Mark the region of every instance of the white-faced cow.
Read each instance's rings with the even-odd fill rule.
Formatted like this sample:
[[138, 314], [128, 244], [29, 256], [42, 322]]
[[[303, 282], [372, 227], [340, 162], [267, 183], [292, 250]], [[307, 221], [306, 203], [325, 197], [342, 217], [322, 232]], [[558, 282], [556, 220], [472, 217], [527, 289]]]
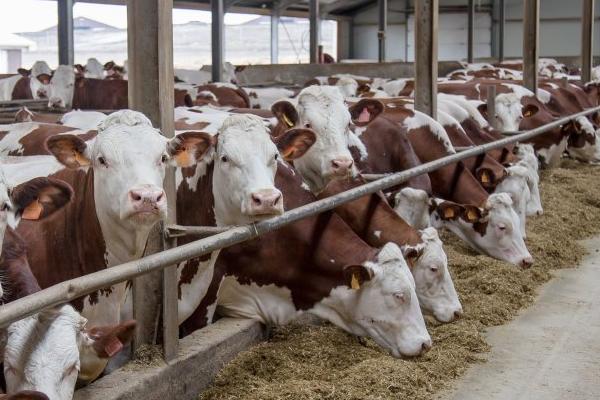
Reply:
[[[30, 241], [28, 259], [41, 286], [46, 287], [56, 283], [138, 258], [142, 256], [148, 235], [153, 225], [166, 215], [167, 200], [162, 187], [165, 170], [168, 163], [191, 165], [203, 154], [204, 134], [185, 134], [171, 140], [165, 139], [143, 114], [127, 110], [110, 114], [100, 125], [97, 131], [86, 132], [59, 125], [48, 125], [31, 123], [10, 125], [0, 128], [5, 133], [0, 141], [0, 153], [24, 156], [53, 155], [59, 160], [36, 161], [35, 167], [23, 168], [22, 175], [47, 176], [57, 177], [69, 183], [75, 191], [75, 199], [52, 219], [33, 226], [24, 221], [17, 230]], [[126, 285], [120, 284], [77, 300], [73, 303], [93, 325], [118, 323]], [[107, 360], [83, 353], [80, 378], [86, 380], [95, 379], [102, 371]], [[22, 176], [24, 181], [32, 176]]]

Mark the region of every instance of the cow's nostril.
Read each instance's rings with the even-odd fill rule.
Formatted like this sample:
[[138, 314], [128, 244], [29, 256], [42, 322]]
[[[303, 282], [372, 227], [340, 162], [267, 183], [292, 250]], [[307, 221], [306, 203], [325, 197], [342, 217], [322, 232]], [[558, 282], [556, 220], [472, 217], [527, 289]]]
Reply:
[[280, 202], [282, 198], [282, 194], [278, 194], [276, 198], [275, 199], [273, 204], [276, 205]]
[[454, 312], [454, 318], [455, 320], [460, 319], [461, 315], [462, 317], [462, 312], [457, 310], [457, 311]]
[[159, 202], [163, 199], [164, 193], [160, 193], [162, 194], [159, 194], [156, 200], [158, 202]]
[[252, 197], [252, 201], [253, 199], [254, 204], [259, 205], [261, 205], [261, 201], [260, 197], [253, 194]]
[[431, 347], [432, 347], [430, 342], [423, 342], [422, 345], [422, 353], [424, 353], [431, 349]]
[[135, 193], [131, 193], [131, 196], [132, 200], [136, 201], [140, 201], [141, 200], [141, 196], [139, 194]]

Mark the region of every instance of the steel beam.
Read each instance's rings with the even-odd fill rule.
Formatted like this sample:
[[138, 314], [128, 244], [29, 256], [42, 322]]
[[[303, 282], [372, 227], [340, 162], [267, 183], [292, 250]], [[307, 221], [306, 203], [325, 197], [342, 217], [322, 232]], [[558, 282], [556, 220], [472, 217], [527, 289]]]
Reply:
[[[128, 0], [127, 6], [128, 26], [128, 72], [129, 108], [142, 112], [151, 120], [154, 126], [160, 127], [163, 134], [168, 137], [174, 137], [174, 106], [173, 37], [172, 16], [173, 0]], [[172, 265], [160, 273], [145, 276], [134, 281], [134, 315], [138, 323], [134, 346], [153, 342], [158, 335], [156, 330], [157, 312], [162, 309], [163, 328], [162, 332], [164, 353], [168, 361], [177, 355], [178, 333], [177, 304], [177, 275], [176, 266]], [[163, 241], [162, 231], [158, 228], [149, 240], [149, 247], [156, 252], [168, 248]], [[171, 168], [167, 173], [164, 186], [168, 199], [175, 200], [175, 181], [174, 172]], [[175, 205], [173, 200], [169, 207], [168, 222], [175, 220]]]
[[386, 41], [387, 19], [387, 0], [378, 0], [378, 21], [379, 25], [378, 36], [378, 60], [380, 63], [385, 62], [386, 58]]
[[534, 93], [537, 93], [538, 79], [539, 38], [539, 8], [540, 4], [539, 0], [524, 0], [523, 3], [523, 80], [523, 85]]
[[270, 43], [271, 59], [271, 64], [277, 64], [279, 55], [279, 38], [278, 31], [280, 19], [280, 13], [279, 9], [274, 8], [272, 11], [270, 24], [271, 32], [270, 40], [271, 44]]
[[211, 40], [212, 62], [212, 82], [221, 82], [223, 77], [223, 70], [224, 52], [223, 48], [224, 44], [224, 7], [223, 0], [211, 0], [211, 10], [212, 14], [211, 27]]
[[310, 45], [309, 49], [310, 55], [310, 64], [319, 63], [318, 52], [318, 47], [320, 39], [320, 25], [319, 4], [319, 0], [309, 0], [309, 10], [310, 32], [310, 36], [309, 41]]
[[467, 63], [473, 63], [474, 57], [474, 27], [475, 9], [474, 0], [468, 0], [467, 20], [467, 35], [468, 33], [467, 42]]
[[499, 17], [498, 24], [499, 28], [498, 29], [498, 58], [499, 62], [504, 61], [504, 46], [505, 26], [506, 22], [505, 11], [505, 0], [499, 0]]
[[58, 14], [58, 42], [59, 64], [62, 65], [74, 65], [74, 39], [73, 16], [73, 6], [74, 0], [58, 0], [57, 4]]
[[592, 79], [593, 55], [593, 46], [594, 22], [595, 0], [583, 0], [582, 21], [582, 37], [581, 62], [582, 82], [590, 82]]
[[426, 113], [436, 120], [437, 112], [437, 88], [438, 66], [438, 43], [437, 39], [438, 27], [438, 8], [439, 4], [438, 0], [422, 0], [415, 3], [415, 108], [420, 111]]

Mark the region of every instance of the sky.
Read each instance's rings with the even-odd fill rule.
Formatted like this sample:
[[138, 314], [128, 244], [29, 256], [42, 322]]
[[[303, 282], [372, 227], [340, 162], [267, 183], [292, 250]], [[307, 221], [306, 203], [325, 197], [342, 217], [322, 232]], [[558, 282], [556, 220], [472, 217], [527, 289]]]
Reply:
[[[42, 0], [0, 0], [0, 31], [12, 33], [38, 31], [57, 24], [57, 16], [56, 1]], [[74, 17], [87, 17], [120, 28], [126, 28], [126, 6], [103, 5], [82, 3], [76, 3], [74, 7]], [[210, 12], [204, 11], [175, 9], [173, 13], [174, 24], [182, 24], [192, 21], [198, 21], [210, 23], [211, 19]], [[238, 24], [246, 22], [257, 17], [256, 15], [226, 13], [225, 18], [225, 24]]]

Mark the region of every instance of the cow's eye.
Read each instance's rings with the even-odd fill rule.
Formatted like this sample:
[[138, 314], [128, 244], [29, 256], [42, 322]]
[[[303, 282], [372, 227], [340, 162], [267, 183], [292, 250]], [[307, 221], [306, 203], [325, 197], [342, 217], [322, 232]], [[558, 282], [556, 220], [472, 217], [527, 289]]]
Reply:
[[104, 157], [100, 156], [99, 158], [98, 156], [98, 161], [101, 165], [106, 166], [107, 166], [107, 163]]
[[277, 161], [279, 160], [279, 155], [277, 152], [274, 156], [274, 160]]
[[161, 157], [161, 161], [162, 163], [166, 163], [168, 159], [167, 155], [163, 154]]
[[304, 127], [310, 129], [311, 128], [311, 124], [307, 122], [307, 123], [304, 124]]
[[222, 162], [227, 163], [229, 160], [227, 156], [222, 156], [221, 159]]
[[6, 212], [10, 211], [11, 208], [9, 203], [7, 202], [5, 202], [2, 204], [1, 211]]
[[398, 302], [403, 303], [406, 301], [406, 297], [405, 297], [404, 293], [401, 292], [397, 292], [393, 294], [393, 296]]

